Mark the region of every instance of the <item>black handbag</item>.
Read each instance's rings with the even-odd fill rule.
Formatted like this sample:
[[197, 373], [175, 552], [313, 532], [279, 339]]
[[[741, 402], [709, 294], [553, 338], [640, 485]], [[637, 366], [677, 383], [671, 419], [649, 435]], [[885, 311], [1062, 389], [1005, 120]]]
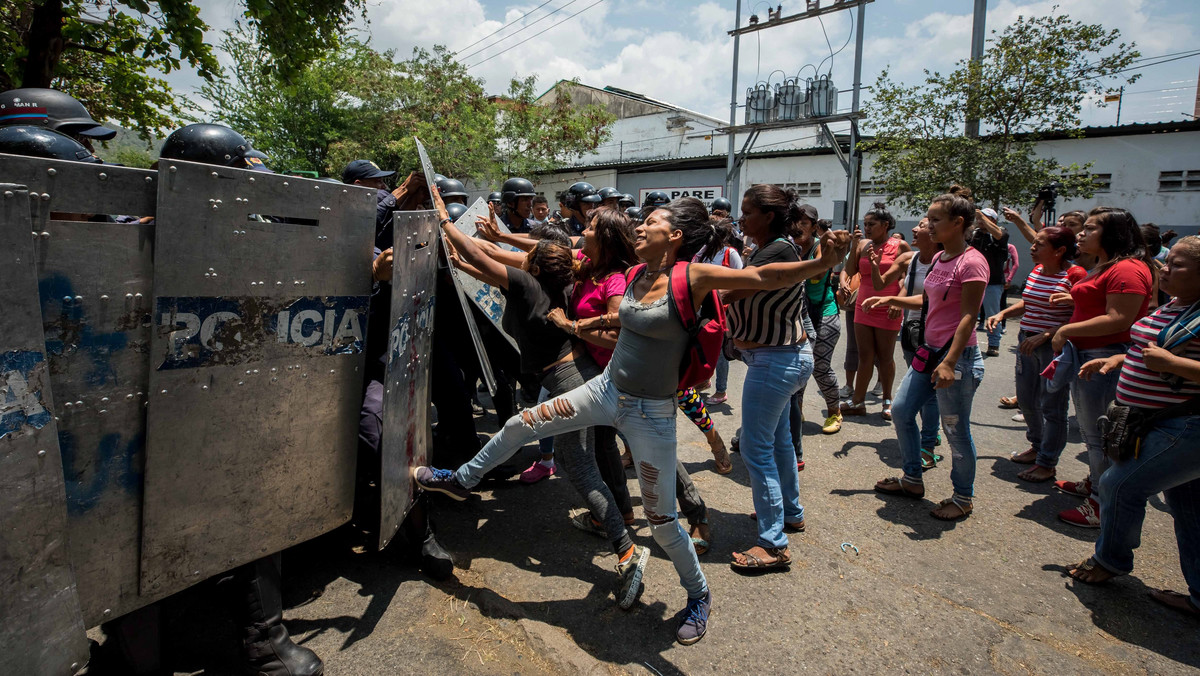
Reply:
[[[902, 323], [900, 335], [901, 345], [904, 351], [915, 353], [923, 341], [921, 331], [924, 321], [924, 309], [922, 316], [918, 318], [908, 319]], [[915, 274], [910, 274], [905, 295], [912, 296], [915, 286]], [[932, 268], [932, 264], [925, 271], [926, 278]], [[918, 254], [914, 253], [913, 261], [917, 260]]]
[[1102, 447], [1105, 455], [1115, 462], [1125, 462], [1138, 457], [1142, 440], [1153, 428], [1160, 421], [1183, 416], [1200, 414], [1200, 397], [1193, 398], [1158, 410], [1151, 410], [1128, 406], [1112, 402], [1104, 415], [1098, 418], [1097, 423], [1101, 435]]

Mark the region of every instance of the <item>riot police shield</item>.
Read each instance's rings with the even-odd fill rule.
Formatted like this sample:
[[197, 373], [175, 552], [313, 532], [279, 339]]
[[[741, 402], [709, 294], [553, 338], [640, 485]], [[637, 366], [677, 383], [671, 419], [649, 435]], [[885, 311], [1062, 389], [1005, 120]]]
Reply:
[[[467, 274], [456, 268], [451, 268], [456, 284], [514, 349], [519, 351], [518, 343], [503, 328], [501, 324], [506, 301], [500, 290]], [[487, 203], [480, 198], [453, 224], [457, 229], [470, 237], [477, 235], [476, 217], [488, 218], [489, 213]], [[496, 222], [502, 232], [508, 233], [510, 229], [502, 222]]]
[[141, 526], [146, 391], [148, 386], [149, 300], [152, 288], [154, 225], [135, 217], [154, 215], [157, 196], [157, 173], [138, 169], [35, 158], [3, 156], [0, 180], [18, 176], [39, 198], [31, 203], [42, 320], [51, 384], [57, 405], [57, 423], [65, 481], [70, 554], [86, 627], [120, 616], [156, 599], [138, 595], [138, 554]]
[[350, 519], [353, 505], [357, 433], [365, 357], [362, 350], [371, 282], [369, 272], [376, 200], [372, 190], [294, 177], [171, 160], [160, 162], [150, 382], [140, 587], [148, 594], [172, 593], [203, 579], [332, 530]]
[[438, 215], [436, 211], [394, 212], [393, 223], [395, 234], [393, 264], [391, 320], [386, 372], [382, 424], [381, 516], [378, 546], [384, 549], [405, 518], [413, 500], [413, 483], [409, 472], [413, 467], [426, 464], [427, 451], [431, 445], [429, 412], [430, 402], [430, 365], [436, 296]]
[[24, 186], [0, 184], [0, 295], [4, 300], [4, 311], [0, 313], [0, 531], [4, 534], [0, 541], [0, 674], [69, 674], [79, 668], [87, 659], [88, 647], [66, 541], [67, 535], [65, 491], [44, 342], [34, 260], [30, 198], [40, 201], [40, 195], [29, 193]]
[[[460, 284], [459, 279], [460, 275], [454, 271], [451, 276], [457, 291], [458, 301], [461, 305], [462, 309], [481, 369], [481, 374], [490, 394], [495, 395], [497, 387], [494, 374], [473, 313], [470, 308], [471, 302], [467, 293]], [[431, 195], [431, 199], [436, 182], [433, 177], [435, 172], [427, 152], [418, 138], [414, 137], [422, 167]], [[441, 258], [445, 264], [445, 251], [449, 251], [444, 237], [439, 231], [439, 238], [442, 243], [442, 251]], [[448, 266], [453, 271], [453, 266]]]

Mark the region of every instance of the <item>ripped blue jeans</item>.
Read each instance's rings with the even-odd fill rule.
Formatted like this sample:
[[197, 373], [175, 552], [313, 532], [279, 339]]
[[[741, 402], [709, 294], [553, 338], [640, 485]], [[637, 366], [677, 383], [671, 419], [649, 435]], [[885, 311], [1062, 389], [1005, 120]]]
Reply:
[[524, 445], [540, 438], [558, 435], [592, 426], [614, 426], [629, 443], [641, 491], [642, 505], [654, 538], [671, 560], [689, 597], [693, 599], [703, 597], [708, 591], [707, 583], [688, 535], [676, 517], [676, 400], [674, 396], [662, 399], [644, 398], [620, 392], [611, 381], [606, 371], [583, 385], [512, 417], [475, 457], [456, 471], [456, 478], [463, 486], [474, 487], [488, 471], [500, 465]]
[[984, 364], [978, 346], [966, 347], [955, 365], [956, 379], [951, 386], [943, 389], [934, 389], [930, 374], [921, 374], [910, 368], [900, 384], [892, 407], [893, 419], [901, 454], [903, 472], [906, 482], [922, 483], [921, 456], [921, 432], [915, 418], [931, 397], [936, 397], [943, 429], [946, 435], [952, 461], [951, 479], [955, 495], [968, 501], [972, 499], [977, 457], [977, 453], [970, 430], [970, 417], [974, 395], [984, 376]]

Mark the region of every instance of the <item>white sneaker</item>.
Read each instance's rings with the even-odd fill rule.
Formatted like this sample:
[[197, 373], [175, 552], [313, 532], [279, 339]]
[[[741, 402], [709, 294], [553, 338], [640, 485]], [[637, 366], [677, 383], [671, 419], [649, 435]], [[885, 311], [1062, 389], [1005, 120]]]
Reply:
[[881, 383], [877, 382], [875, 386], [871, 391], [872, 396], [879, 397], [883, 396], [883, 389]]
[[1011, 417], [1011, 420], [1015, 422], [1024, 423], [1025, 419], [1023, 413], [1017, 413]]

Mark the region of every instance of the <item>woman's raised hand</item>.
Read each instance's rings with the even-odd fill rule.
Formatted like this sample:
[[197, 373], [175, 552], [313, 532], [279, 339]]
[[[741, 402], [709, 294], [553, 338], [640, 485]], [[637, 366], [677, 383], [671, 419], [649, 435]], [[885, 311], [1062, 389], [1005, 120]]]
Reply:
[[478, 231], [486, 239], [490, 241], [495, 242], [499, 240], [502, 233], [499, 228], [495, 212], [495, 208], [493, 203], [488, 203], [489, 216], [486, 218], [481, 216], [477, 217], [476, 224]]
[[842, 261], [851, 248], [851, 236], [846, 230], [829, 230], [820, 237], [821, 252], [821, 259], [832, 267]]

